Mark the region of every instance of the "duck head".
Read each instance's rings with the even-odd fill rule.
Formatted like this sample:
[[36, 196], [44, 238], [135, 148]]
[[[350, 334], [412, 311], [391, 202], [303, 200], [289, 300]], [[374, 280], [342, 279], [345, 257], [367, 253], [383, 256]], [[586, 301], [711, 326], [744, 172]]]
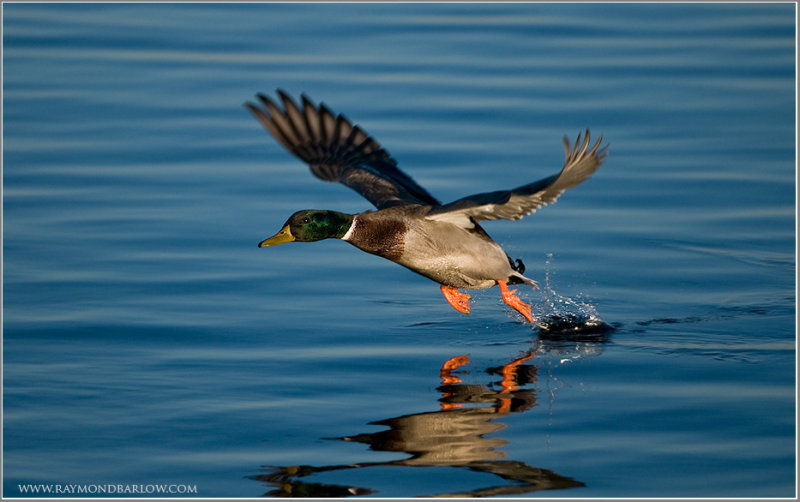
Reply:
[[309, 209], [296, 212], [286, 221], [280, 231], [273, 236], [259, 242], [258, 247], [274, 246], [288, 242], [296, 241], [301, 242], [311, 242], [331, 238], [342, 238], [347, 232], [352, 224], [354, 216], [334, 211]]

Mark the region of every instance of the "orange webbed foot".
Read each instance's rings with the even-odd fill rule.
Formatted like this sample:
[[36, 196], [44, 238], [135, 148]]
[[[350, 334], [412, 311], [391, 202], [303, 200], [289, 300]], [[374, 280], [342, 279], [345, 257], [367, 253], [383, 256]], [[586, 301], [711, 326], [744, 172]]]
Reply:
[[470, 310], [468, 301], [471, 297], [467, 294], [458, 292], [457, 288], [443, 285], [440, 285], [440, 288], [447, 301], [453, 308], [462, 313], [469, 314]]
[[533, 323], [533, 319], [531, 311], [531, 306], [523, 302], [514, 294], [516, 290], [509, 290], [505, 281], [498, 280], [497, 282], [500, 287], [502, 296], [504, 302], [516, 310], [526, 318], [529, 322]]

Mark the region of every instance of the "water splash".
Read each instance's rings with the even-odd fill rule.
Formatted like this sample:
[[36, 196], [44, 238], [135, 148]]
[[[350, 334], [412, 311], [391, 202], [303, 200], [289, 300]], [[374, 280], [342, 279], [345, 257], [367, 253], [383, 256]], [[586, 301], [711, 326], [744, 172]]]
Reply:
[[542, 302], [537, 302], [533, 308], [534, 323], [538, 325], [540, 337], [554, 339], [577, 340], [593, 340], [600, 341], [615, 328], [604, 321], [592, 304], [582, 300], [569, 298], [558, 294], [553, 287], [551, 281], [551, 264], [553, 257], [552, 253], [548, 253], [545, 265], [545, 280], [540, 290], [543, 297]]

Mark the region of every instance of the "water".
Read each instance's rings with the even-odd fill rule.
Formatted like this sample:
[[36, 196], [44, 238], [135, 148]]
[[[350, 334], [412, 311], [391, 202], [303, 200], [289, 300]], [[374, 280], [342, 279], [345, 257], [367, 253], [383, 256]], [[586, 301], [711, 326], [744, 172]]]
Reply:
[[[276, 495], [651, 497], [795, 496], [795, 71], [794, 4], [531, 4], [4, 4], [3, 185], [4, 496], [31, 496], [29, 487], [83, 486], [87, 490], [165, 486], [207, 498]], [[374, 135], [416, 180], [444, 202], [477, 192], [517, 186], [555, 173], [563, 160], [560, 139], [589, 127], [610, 142], [610, 156], [592, 179], [520, 222], [486, 222], [486, 228], [543, 288], [518, 291], [534, 308], [538, 322], [530, 326], [501, 302], [498, 288], [473, 292], [472, 314], [460, 315], [446, 304], [435, 283], [336, 241], [256, 249], [295, 209], [319, 207], [358, 213], [370, 205], [346, 188], [321, 182], [275, 143], [241, 105], [257, 92], [278, 89], [324, 101]]]

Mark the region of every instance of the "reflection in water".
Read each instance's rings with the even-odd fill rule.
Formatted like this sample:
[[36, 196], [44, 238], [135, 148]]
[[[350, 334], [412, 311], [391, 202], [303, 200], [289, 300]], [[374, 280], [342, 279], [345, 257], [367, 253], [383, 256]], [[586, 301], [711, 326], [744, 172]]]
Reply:
[[[372, 424], [387, 426], [387, 430], [338, 438], [343, 441], [365, 443], [374, 451], [407, 453], [409, 458], [386, 462], [370, 462], [344, 465], [268, 467], [265, 473], [252, 477], [272, 487], [265, 495], [283, 497], [337, 497], [373, 494], [374, 490], [367, 488], [305, 482], [302, 478], [319, 472], [384, 466], [455, 467], [494, 475], [505, 481], [497, 485], [463, 492], [432, 494], [438, 496], [496, 496], [522, 494], [538, 491], [582, 487], [583, 483], [549, 470], [531, 466], [519, 461], [504, 460], [506, 453], [499, 449], [508, 443], [494, 434], [506, 427], [500, 420], [510, 414], [523, 412], [537, 406], [536, 391], [531, 387], [538, 378], [538, 367], [527, 363], [536, 355], [551, 351], [556, 347], [540, 341], [536, 347], [519, 358], [501, 367], [486, 369], [488, 373], [501, 379], [487, 384], [465, 384], [459, 377], [459, 368], [469, 363], [469, 356], [455, 356], [443, 364], [441, 371], [441, 385], [437, 388], [441, 394], [439, 411], [419, 413], [377, 421]], [[588, 344], [577, 344], [596, 354], [597, 347], [588, 348]]]

